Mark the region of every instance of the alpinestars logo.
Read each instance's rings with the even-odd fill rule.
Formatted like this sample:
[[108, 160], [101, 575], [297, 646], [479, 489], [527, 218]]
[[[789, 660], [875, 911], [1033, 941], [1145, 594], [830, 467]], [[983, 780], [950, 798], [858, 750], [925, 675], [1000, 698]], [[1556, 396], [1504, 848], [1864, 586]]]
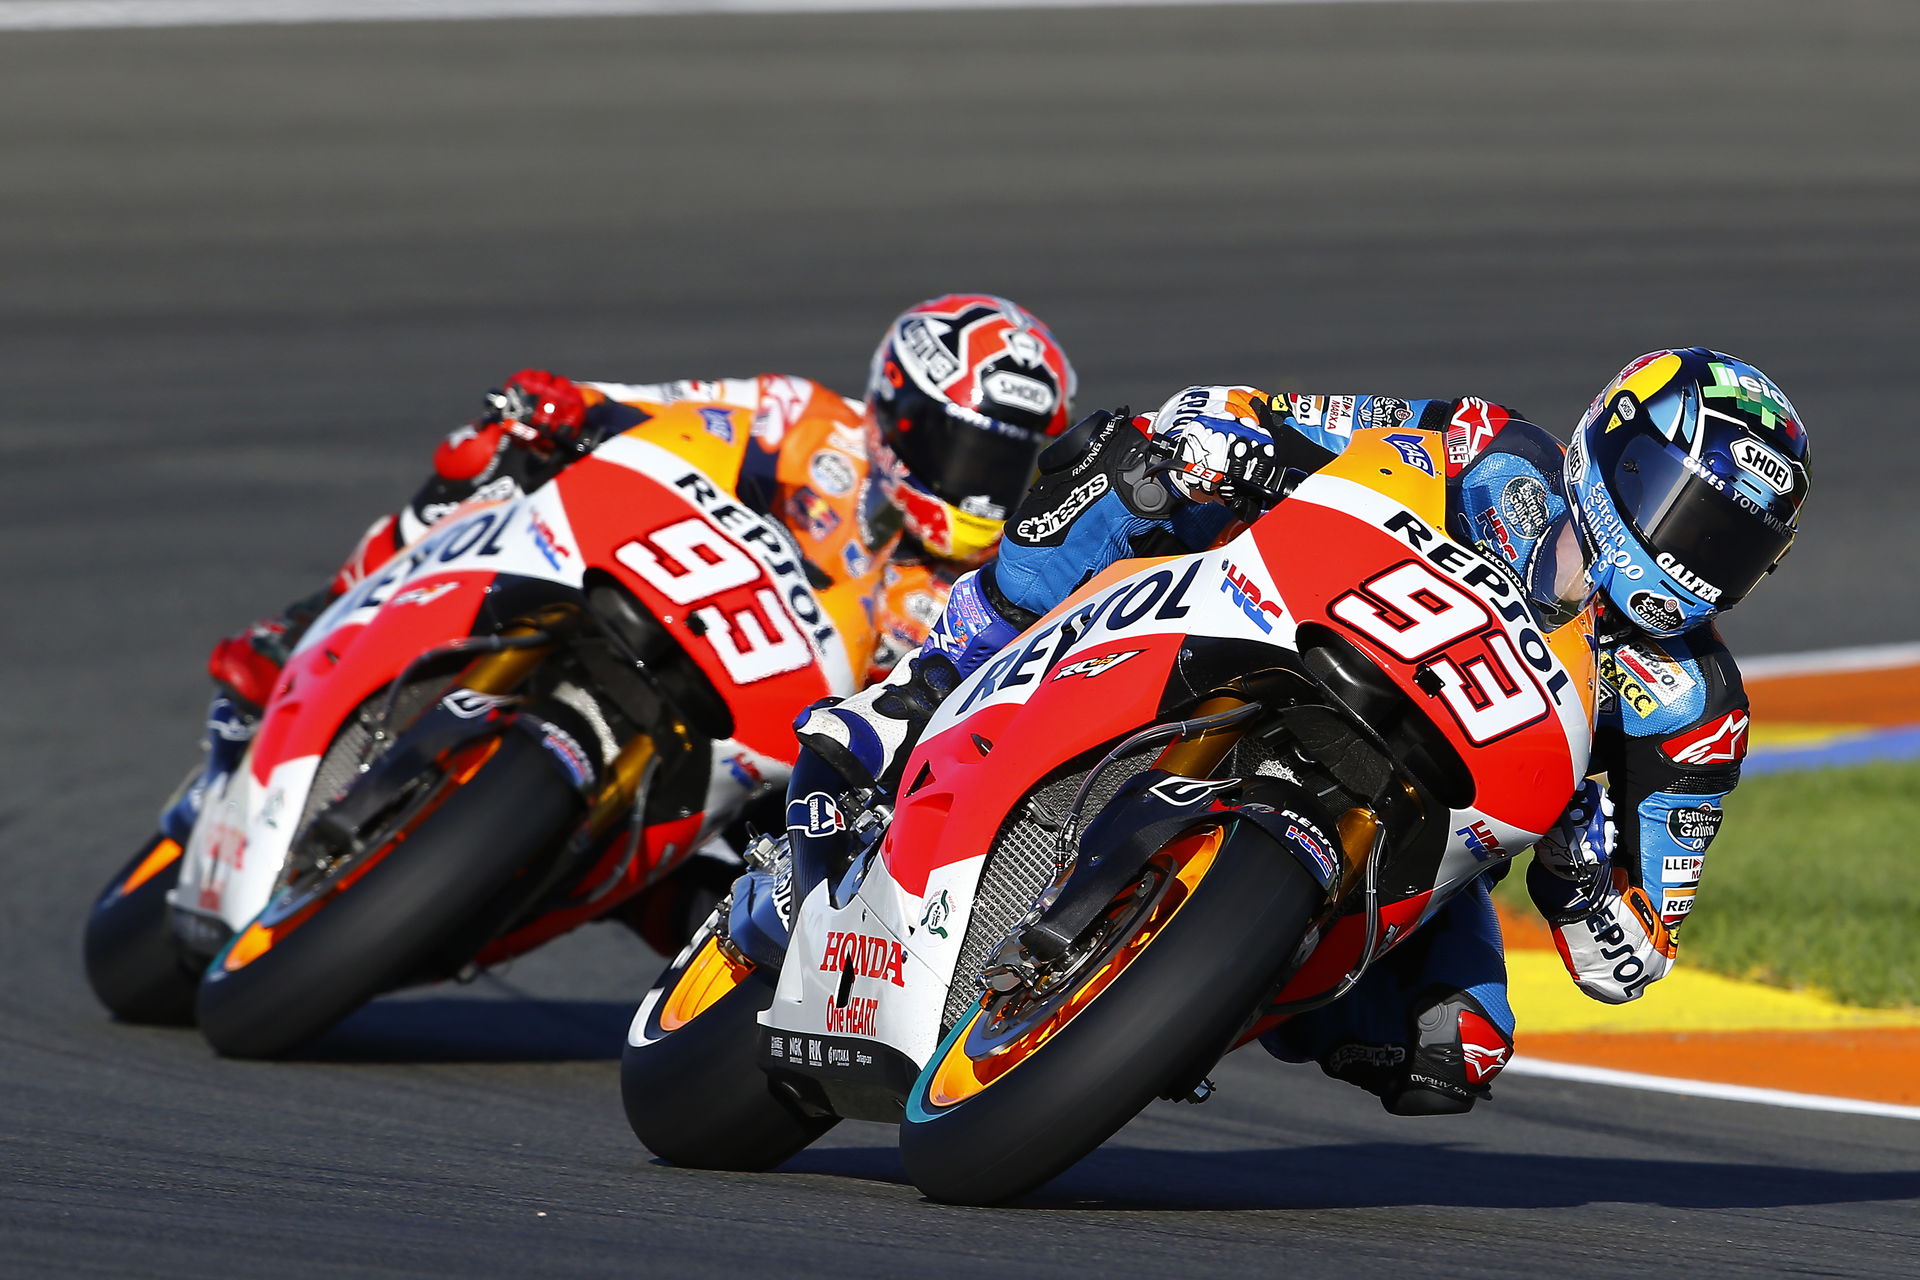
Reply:
[[1677, 764], [1700, 765], [1735, 762], [1743, 759], [1746, 753], [1749, 716], [1747, 712], [1735, 710], [1696, 729], [1665, 740], [1661, 750]]
[[1512, 1051], [1504, 1036], [1487, 1020], [1472, 1010], [1462, 1010], [1458, 1016], [1457, 1025], [1467, 1081], [1472, 1085], [1483, 1084], [1502, 1069]]
[[1069, 526], [1076, 517], [1088, 508], [1108, 491], [1111, 482], [1104, 472], [1094, 476], [1071, 490], [1057, 507], [1048, 512], [1021, 520], [1013, 530], [1021, 540], [1027, 542], [1038, 542], [1054, 536]]

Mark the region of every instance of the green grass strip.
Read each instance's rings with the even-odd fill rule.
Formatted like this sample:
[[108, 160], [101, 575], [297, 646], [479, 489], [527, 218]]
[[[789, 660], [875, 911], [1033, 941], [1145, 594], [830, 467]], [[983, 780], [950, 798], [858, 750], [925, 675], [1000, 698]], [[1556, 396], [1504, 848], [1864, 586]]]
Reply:
[[[1784, 988], [1817, 990], [1851, 1006], [1886, 1008], [1920, 1007], [1920, 788], [1920, 762], [1907, 761], [1763, 775], [1744, 782], [1727, 801], [1725, 826], [1710, 851], [1695, 910], [1680, 932], [1680, 963]], [[1496, 893], [1520, 915], [1534, 913], [1524, 894], [1524, 867], [1516, 867]]]

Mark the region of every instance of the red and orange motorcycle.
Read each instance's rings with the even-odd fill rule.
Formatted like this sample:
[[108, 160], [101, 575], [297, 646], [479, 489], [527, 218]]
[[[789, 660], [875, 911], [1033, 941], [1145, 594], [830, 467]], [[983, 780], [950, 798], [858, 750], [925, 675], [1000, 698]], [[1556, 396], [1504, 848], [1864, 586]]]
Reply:
[[1096, 578], [958, 686], [907, 761], [898, 797], [812, 795], [790, 799], [788, 825], [826, 824], [852, 833], [844, 865], [814, 866], [769, 840], [748, 851], [754, 866], [639, 1006], [623, 1060], [623, 1096], [635, 1135], [662, 1159], [703, 1168], [773, 1168], [844, 1116], [897, 1123], [907, 1173], [933, 1199], [996, 1203], [1038, 1186], [1092, 1150], [1156, 1097], [1204, 1097], [1206, 1075], [1225, 1052], [1289, 1017], [1337, 998], [1475, 878], [1529, 845], [1558, 818], [1588, 766], [1594, 698], [1593, 623], [1571, 529], [1547, 533], [1564, 571], [1531, 581], [1568, 584], [1571, 600], [1530, 585], [1448, 534], [1440, 436], [1416, 431], [1358, 430], [1348, 450], [1222, 547], [1189, 556], [1120, 563]]
[[748, 424], [721, 435], [694, 405], [676, 405], [597, 447], [527, 495], [464, 505], [328, 608], [301, 640], [276, 685], [241, 765], [210, 787], [188, 840], [154, 839], [107, 885], [87, 923], [87, 966], [95, 991], [113, 1012], [133, 1021], [196, 1021], [216, 1050], [239, 1057], [275, 1056], [296, 1048], [383, 991], [499, 963], [616, 909], [675, 869], [754, 792], [778, 789], [793, 761], [791, 718], [813, 699], [854, 689], [854, 658], [869, 642], [864, 579], [829, 584], [803, 561], [786, 530], [742, 505], [719, 477], [737, 477]]

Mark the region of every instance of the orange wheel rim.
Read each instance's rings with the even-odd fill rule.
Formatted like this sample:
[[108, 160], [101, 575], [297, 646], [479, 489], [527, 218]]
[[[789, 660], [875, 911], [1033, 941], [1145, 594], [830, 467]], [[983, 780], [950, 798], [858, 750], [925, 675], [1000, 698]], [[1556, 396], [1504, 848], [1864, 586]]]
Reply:
[[753, 965], [736, 963], [720, 948], [717, 937], [709, 937], [679, 976], [660, 1006], [659, 1021], [662, 1032], [672, 1032], [694, 1020], [731, 991], [753, 971]]
[[268, 925], [254, 919], [233, 940], [221, 958], [220, 967], [226, 971], [235, 971], [263, 955], [384, 860], [483, 766], [498, 750], [503, 740], [498, 735], [456, 750], [441, 762], [449, 784], [378, 849], [367, 855], [343, 874], [337, 884], [291, 915]]
[[162, 837], [136, 866], [119, 887], [118, 895], [123, 896], [132, 893], [180, 858], [183, 852], [182, 845], [170, 838]]
[[976, 1007], [967, 1023], [953, 1035], [927, 1083], [926, 1104], [931, 1109], [947, 1108], [974, 1096], [1029, 1058], [1095, 1001], [1158, 936], [1177, 915], [1214, 862], [1226, 834], [1223, 828], [1215, 827], [1181, 837], [1155, 857], [1172, 861], [1173, 878], [1144, 922], [1090, 974], [1081, 979], [1068, 996], [1036, 1024], [1012, 1040], [976, 1057], [968, 1048], [983, 1010]]

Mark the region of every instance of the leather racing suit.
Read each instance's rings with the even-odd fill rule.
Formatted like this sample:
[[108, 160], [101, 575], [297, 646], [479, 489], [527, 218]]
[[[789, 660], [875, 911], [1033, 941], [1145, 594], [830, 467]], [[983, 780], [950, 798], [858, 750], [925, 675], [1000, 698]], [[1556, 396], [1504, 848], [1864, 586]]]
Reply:
[[[1234, 514], [1217, 503], [1195, 501], [1149, 467], [1153, 436], [1187, 450], [1192, 427], [1270, 445], [1277, 466], [1312, 472], [1343, 450], [1356, 427], [1403, 425], [1444, 435], [1450, 534], [1519, 573], [1566, 507], [1560, 445], [1538, 427], [1485, 400], [1402, 400], [1390, 397], [1270, 395], [1244, 386], [1183, 392], [1173, 422], [1094, 415], [1050, 448], [1027, 498], [1010, 520], [996, 561], [959, 580], [924, 650], [901, 663], [889, 680], [839, 704], [816, 707], [796, 725], [804, 747], [790, 796], [818, 787], [822, 768], [891, 788], [933, 705], [963, 677], [1100, 570], [1126, 556], [1203, 549], [1228, 532]], [[1592, 998], [1615, 1003], [1634, 999], [1667, 971], [1745, 748], [1746, 701], [1736, 664], [1710, 625], [1675, 640], [1655, 641], [1617, 613], [1603, 613], [1599, 634], [1601, 686], [1591, 770], [1607, 779], [1578, 796], [1549, 839], [1588, 848], [1593, 874], [1563, 880], [1535, 857], [1527, 885], [1576, 984]], [[1511, 1056], [1514, 1024], [1491, 885], [1507, 869], [1504, 860], [1450, 902], [1339, 1001], [1294, 1018], [1262, 1039], [1283, 1060], [1318, 1060], [1328, 1073], [1374, 1092], [1396, 1114], [1431, 1114], [1467, 1111]], [[790, 835], [798, 847], [808, 836], [789, 812]]]
[[[237, 766], [287, 653], [323, 608], [470, 498], [507, 499], [540, 486], [597, 444], [675, 406], [697, 411], [702, 428], [727, 445], [745, 435], [737, 474], [713, 477], [788, 532], [817, 586], [863, 581], [861, 616], [841, 620], [851, 667], [864, 682], [880, 678], [924, 640], [960, 568], [903, 545], [901, 515], [886, 499], [869, 466], [861, 405], [805, 377], [765, 374], [753, 378], [647, 384], [575, 383], [586, 406], [577, 437], [562, 448], [542, 452], [521, 446], [504, 422], [480, 420], [452, 431], [435, 450], [431, 475], [405, 507], [376, 519], [325, 588], [241, 638], [218, 645], [209, 666], [219, 688], [208, 715], [208, 757], [200, 777], [161, 816], [161, 831], [185, 842], [210, 782]], [[718, 757], [710, 781], [707, 811], [714, 829], [786, 779], [766, 762]], [[686, 922], [679, 904], [671, 908], [672, 921], [657, 919], [659, 903], [642, 902], [647, 940], [671, 953]], [[731, 851], [710, 844], [702, 850], [730, 863]], [[728, 883], [737, 867], [702, 879]]]

